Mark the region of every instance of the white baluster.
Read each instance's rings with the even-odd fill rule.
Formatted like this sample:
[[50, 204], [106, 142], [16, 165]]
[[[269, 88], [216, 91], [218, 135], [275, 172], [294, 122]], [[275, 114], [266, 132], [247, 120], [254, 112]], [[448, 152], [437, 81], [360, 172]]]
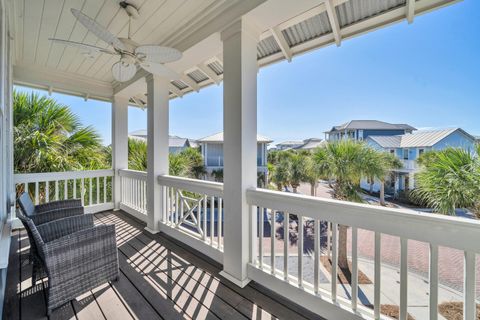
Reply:
[[408, 290], [408, 262], [407, 258], [408, 256], [408, 239], [402, 237], [400, 240], [401, 249], [400, 256], [401, 259], [400, 264], [400, 303], [399, 320], [407, 320], [408, 316], [407, 310]]
[[304, 237], [303, 220], [303, 216], [299, 215], [298, 216], [298, 240], [297, 244], [298, 252], [298, 286], [303, 289], [303, 249]]
[[288, 282], [288, 263], [289, 255], [288, 251], [289, 245], [289, 214], [286, 212], [284, 212], [284, 221], [283, 226], [284, 232], [283, 236], [284, 240], [284, 280]]
[[375, 231], [375, 244], [374, 267], [374, 315], [375, 319], [380, 319], [380, 314], [381, 282], [381, 233]]
[[429, 296], [429, 318], [432, 320], [438, 320], [438, 246], [430, 244], [429, 270], [429, 283], [430, 287]]
[[39, 203], [39, 183], [37, 182], [35, 182], [35, 204], [38, 205]]
[[96, 179], [97, 187], [96, 202], [98, 204], [100, 204], [100, 177], [97, 177]]
[[475, 264], [476, 266], [475, 252], [464, 251], [464, 308], [463, 313], [464, 315], [463, 320], [473, 320], [477, 319], [476, 314], [475, 292], [476, 282], [476, 271]]
[[264, 209], [261, 207], [259, 207], [259, 233], [259, 265], [262, 270], [263, 268], [263, 262], [264, 250], [263, 246], [264, 234]]
[[[220, 251], [222, 244], [222, 233], [223, 213], [223, 199], [220, 197], [218, 197], [218, 202], [217, 219], [218, 217], [217, 226], [217, 232], [218, 238], [217, 243], [217, 247]], [[256, 222], [255, 224], [255, 229], [256, 227]], [[256, 238], [256, 234], [255, 232], [255, 236]], [[255, 217], [256, 219], [256, 214]]]
[[93, 190], [92, 185], [92, 178], [89, 178], [89, 204], [90, 206], [93, 205], [92, 192], [92, 188]]
[[317, 295], [319, 292], [319, 275], [320, 269], [319, 265], [320, 261], [320, 252], [321, 244], [320, 240], [321, 235], [320, 230], [320, 220], [315, 218], [314, 223], [314, 293]]
[[271, 272], [274, 276], [275, 272], [275, 237], [276, 233], [275, 228], [275, 223], [276, 211], [272, 209], [271, 212], [271, 222], [270, 220], [271, 228], [271, 253]]
[[58, 201], [59, 199], [59, 185], [58, 180], [55, 180], [55, 200]]
[[[203, 218], [203, 227], [202, 225], [203, 239], [205, 241], [207, 241], [207, 197], [205, 194], [203, 197], [203, 215], [201, 215]], [[199, 207], [199, 209], [201, 212], [200, 208], [202, 204], [200, 202]]]
[[47, 202], [48, 204], [49, 200], [49, 181], [46, 181], [45, 184], [45, 202]]
[[210, 199], [210, 245], [213, 246], [214, 237], [214, 233], [215, 215], [214, 213], [215, 209], [215, 197], [212, 196]]
[[352, 227], [352, 283], [351, 304], [352, 310], [356, 310], [357, 309], [358, 293], [358, 230], [356, 227]]
[[331, 261], [332, 261], [331, 284], [331, 289], [332, 301], [336, 303], [337, 297], [337, 278], [338, 256], [338, 224], [336, 223], [332, 223], [332, 229], [331, 227], [332, 237], [332, 246], [331, 253], [332, 257]]

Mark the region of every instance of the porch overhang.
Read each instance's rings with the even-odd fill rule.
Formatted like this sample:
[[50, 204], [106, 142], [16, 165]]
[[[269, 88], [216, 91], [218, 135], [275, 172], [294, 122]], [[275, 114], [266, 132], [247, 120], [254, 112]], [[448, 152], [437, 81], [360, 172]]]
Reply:
[[[355, 0], [307, 0], [291, 1], [259, 0], [218, 2], [214, 1], [197, 2], [192, 0], [175, 9], [173, 5], [175, 1], [168, 1], [160, 8], [155, 7], [152, 0], [145, 0], [140, 8], [141, 20], [133, 35], [134, 40], [144, 39], [158, 44], [172, 46], [182, 51], [185, 55], [181, 60], [166, 65], [179, 74], [179, 79], [169, 83], [169, 98], [181, 97], [191, 92], [197, 92], [202, 88], [223, 81], [223, 54], [220, 33], [240, 17], [245, 16], [260, 30], [260, 40], [257, 46], [257, 57], [259, 68], [284, 60], [290, 61], [297, 55], [333, 44], [340, 46], [343, 41], [401, 21], [413, 22], [417, 16], [454, 3], [460, 0], [421, 0], [373, 1], [370, 5], [354, 4]], [[108, 57], [98, 57], [93, 61], [87, 61], [77, 50], [49, 43], [48, 37], [62, 37], [88, 44], [104, 45], [76, 24], [74, 17], [69, 14], [69, 10], [54, 9], [48, 0], [45, 4], [46, 8], [41, 8], [37, 2], [30, 4], [30, 0], [13, 1], [14, 15], [14, 83], [48, 90], [110, 101], [113, 95], [118, 94], [130, 97], [132, 105], [141, 105], [140, 101], [146, 101], [146, 72], [141, 69], [131, 81], [123, 83], [114, 82], [110, 74], [110, 66], [115, 61]], [[86, 4], [82, 10], [106, 25], [112, 33], [122, 37], [126, 31], [126, 16], [122, 16], [122, 12], [110, 13], [108, 21], [106, 10], [113, 8], [111, 4]], [[154, 25], [162, 29], [158, 37], [154, 35]], [[53, 11], [45, 17], [45, 9]], [[151, 14], [148, 9], [158, 9]], [[169, 10], [167, 15], [164, 10]]]

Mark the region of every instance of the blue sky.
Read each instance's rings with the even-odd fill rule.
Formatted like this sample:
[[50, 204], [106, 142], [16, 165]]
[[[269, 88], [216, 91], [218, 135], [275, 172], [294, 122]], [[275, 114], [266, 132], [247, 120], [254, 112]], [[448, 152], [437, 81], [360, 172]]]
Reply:
[[[261, 69], [258, 76], [258, 132], [278, 141], [311, 137], [324, 137], [323, 132], [332, 126], [354, 119], [375, 119], [396, 123], [407, 123], [418, 128], [443, 127], [461, 127], [470, 133], [480, 136], [480, 1], [467, 0], [417, 18], [409, 26], [406, 21], [359, 37], [343, 41], [341, 47], [330, 46], [294, 58], [291, 63], [282, 62]], [[214, 85], [170, 102], [170, 133], [188, 138], [199, 138], [222, 131], [222, 86]], [[57, 94], [52, 94], [56, 99], [72, 107], [73, 111], [79, 115], [85, 125], [91, 125], [98, 130], [107, 145], [111, 140], [110, 104], [93, 100], [84, 101], [80, 98]], [[146, 128], [146, 112], [136, 108], [129, 108], [129, 131]]]

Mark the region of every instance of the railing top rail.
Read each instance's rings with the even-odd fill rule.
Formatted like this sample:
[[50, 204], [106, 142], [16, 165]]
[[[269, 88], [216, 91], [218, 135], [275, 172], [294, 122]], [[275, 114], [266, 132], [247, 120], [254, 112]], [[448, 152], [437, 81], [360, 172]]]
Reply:
[[75, 171], [57, 172], [35, 173], [26, 173], [14, 174], [14, 183], [28, 183], [48, 181], [62, 180], [75, 179], [85, 178], [106, 177], [113, 176], [115, 172], [111, 169], [105, 169], [103, 170], [95, 170]]
[[342, 201], [281, 192], [256, 188], [247, 191], [247, 202], [252, 205], [290, 213], [341, 224], [379, 232], [400, 237], [473, 252], [480, 252], [480, 221], [476, 220], [418, 212], [412, 210], [387, 208], [365, 204], [360, 204]]
[[146, 181], [147, 177], [147, 172], [143, 171], [134, 170], [126, 169], [121, 169], [118, 171], [120, 176], [125, 177], [142, 180]]
[[197, 193], [204, 194], [211, 196], [218, 196], [223, 197], [223, 184], [221, 183], [201, 180], [173, 176], [167, 175], [160, 175], [158, 179], [159, 184], [184, 190]]

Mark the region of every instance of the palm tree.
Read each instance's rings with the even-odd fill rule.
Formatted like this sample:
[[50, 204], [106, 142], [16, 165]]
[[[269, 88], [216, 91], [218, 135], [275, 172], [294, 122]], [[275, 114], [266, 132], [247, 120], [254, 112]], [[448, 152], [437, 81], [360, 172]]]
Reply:
[[181, 176], [185, 177], [189, 175], [190, 169], [189, 164], [189, 159], [180, 153], [176, 154], [169, 154], [169, 175], [176, 176]]
[[380, 204], [385, 207], [385, 181], [388, 175], [392, 174], [392, 170], [399, 169], [403, 167], [403, 163], [395, 155], [385, 152], [381, 152], [383, 153], [379, 153], [379, 162], [381, 166], [381, 170], [378, 171], [376, 175], [373, 176], [373, 179], [379, 179], [381, 183], [380, 184]]
[[201, 179], [207, 172], [206, 169], [204, 165], [204, 161], [199, 149], [195, 148], [185, 148], [180, 154], [188, 160], [189, 172], [189, 177], [197, 179]]
[[146, 140], [134, 138], [128, 138], [128, 168], [132, 170], [145, 171], [147, 170], [147, 145]]
[[71, 112], [69, 107], [59, 103], [52, 98], [34, 93], [25, 93], [14, 91], [13, 95], [14, 129], [14, 169], [16, 173], [54, 172], [72, 170], [81, 170], [107, 168], [108, 164], [106, 149], [101, 144], [101, 139], [99, 135], [93, 128], [82, 126], [78, 116]]
[[290, 184], [292, 187], [294, 193], [297, 193], [299, 187], [302, 182], [306, 182], [308, 180], [307, 175], [309, 167], [308, 158], [305, 154], [301, 153], [294, 153], [289, 157], [290, 165]]
[[290, 184], [291, 178], [291, 164], [288, 158], [283, 158], [283, 159], [279, 161], [272, 171], [272, 175], [271, 180], [277, 187], [278, 190], [281, 191], [287, 186]]
[[476, 146], [477, 155], [471, 152], [460, 148], [448, 148], [441, 151], [433, 151], [423, 154], [419, 159], [419, 163], [423, 169], [416, 175], [417, 187], [412, 192], [413, 199], [421, 202], [433, 208], [440, 213], [444, 214], [455, 215], [455, 208], [472, 208], [477, 206], [480, 202], [480, 161], [479, 157], [480, 147]]

